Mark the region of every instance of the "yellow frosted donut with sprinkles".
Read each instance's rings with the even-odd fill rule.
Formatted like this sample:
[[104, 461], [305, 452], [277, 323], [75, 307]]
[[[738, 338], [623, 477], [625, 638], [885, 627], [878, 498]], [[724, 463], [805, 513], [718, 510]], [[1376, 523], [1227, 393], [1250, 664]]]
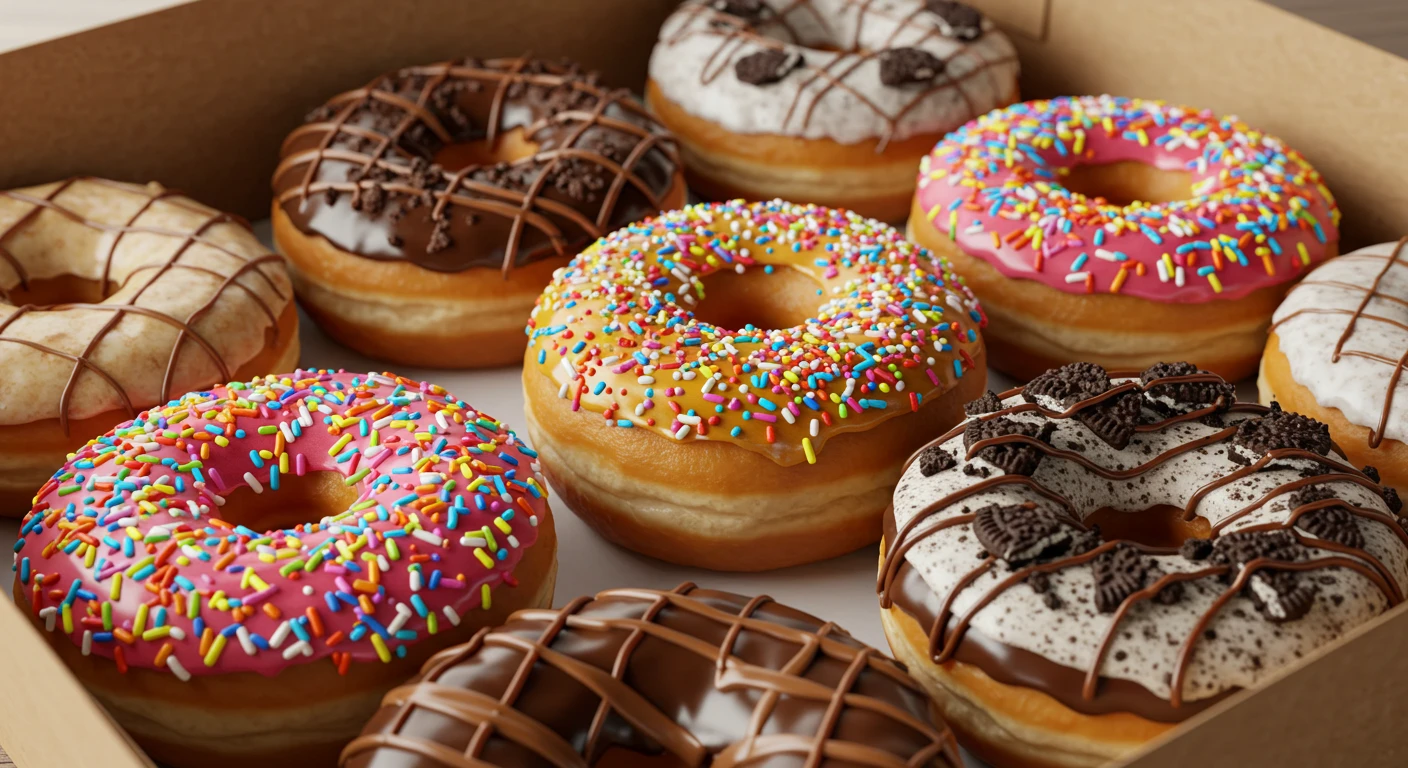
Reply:
[[555, 275], [532, 314], [524, 373], [527, 426], [546, 475], [573, 510], [606, 538], [635, 551], [673, 562], [725, 570], [761, 570], [825, 559], [877, 541], [882, 511], [906, 458], [935, 426], [946, 428], [963, 417], [962, 404], [984, 391], [986, 380], [981, 308], [947, 263], [907, 241], [890, 226], [841, 210], [782, 202], [733, 202], [688, 206], [624, 228], [598, 241]]
[[436, 386], [390, 375], [302, 370], [197, 392], [145, 412], [87, 444], [41, 489], [20, 531], [14, 597], [74, 673], [152, 758], [170, 767], [332, 765], [342, 745], [358, 732], [385, 692], [413, 674], [429, 656], [522, 609], [550, 604], [556, 569], [554, 529], [533, 453], [507, 427]]

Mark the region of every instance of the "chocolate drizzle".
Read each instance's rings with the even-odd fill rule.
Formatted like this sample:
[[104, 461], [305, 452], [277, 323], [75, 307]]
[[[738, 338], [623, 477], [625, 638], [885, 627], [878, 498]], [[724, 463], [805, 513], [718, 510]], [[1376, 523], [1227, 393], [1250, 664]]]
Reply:
[[[143, 266], [140, 271], [154, 273], [121, 303], [90, 303], [24, 304], [0, 319], [0, 344], [18, 344], [74, 363], [58, 397], [58, 420], [63, 433], [68, 436], [74, 394], [83, 372], [93, 373], [108, 385], [117, 396], [127, 417], [136, 417], [138, 410], [182, 394], [172, 389], [182, 351], [188, 340], [201, 350], [217, 370], [218, 377], [192, 386], [229, 381], [236, 370], [213, 341], [194, 327], [234, 287], [245, 293], [268, 322], [266, 327], [250, 327], [250, 334], [278, 327], [278, 316], [291, 298], [265, 268], [283, 274], [282, 258], [266, 252], [252, 258], [207, 235], [211, 228], [227, 223], [249, 231], [249, 224], [240, 217], [199, 206], [177, 191], [153, 185], [144, 188], [93, 177], [73, 177], [57, 184], [41, 198], [20, 190], [0, 191], [0, 196], [32, 206], [0, 232], [0, 262], [13, 269], [18, 283], [0, 290], [0, 308], [11, 303], [13, 290], [28, 290], [32, 280], [21, 262], [4, 245], [31, 225], [42, 210], [52, 212], [108, 237], [97, 293], [106, 299], [124, 286], [112, 283], [111, 270], [120, 245], [129, 234], [166, 238], [175, 243], [165, 261]], [[141, 316], [175, 328], [178, 333], [165, 360], [158, 400], [138, 403], [122, 382], [92, 359], [108, 336], [126, 316]], [[32, 313], [77, 310], [112, 313], [77, 354], [14, 333], [15, 324]], [[204, 274], [221, 281], [205, 302], [183, 319], [138, 303], [166, 275], [182, 271]], [[94, 220], [62, 204], [58, 198], [66, 191], [86, 184], [147, 197], [124, 221]], [[137, 224], [158, 203], [200, 215], [204, 219], [194, 228], [180, 230]], [[210, 248], [239, 262], [237, 266], [223, 271], [181, 261], [194, 245]], [[263, 295], [241, 279], [247, 276], [258, 277], [280, 305], [277, 310]]]
[[[887, 518], [886, 549], [876, 585], [884, 608], [902, 599], [904, 609], [929, 624], [930, 654], [938, 664], [951, 659], [993, 658], [990, 647], [978, 654], [961, 653], [974, 616], [1006, 590], [1044, 574], [1085, 566], [1095, 569], [1098, 610], [1114, 614], [1079, 690], [1047, 690], [1068, 706], [1084, 712], [1132, 711], [1155, 720], [1177, 722], [1203, 708], [1205, 700], [1191, 706], [1183, 701], [1184, 682], [1199, 638], [1229, 599], [1247, 593], [1269, 621], [1292, 621], [1313, 607], [1316, 586], [1309, 576], [1315, 570], [1339, 568], [1358, 573], [1376, 586], [1392, 606], [1404, 598], [1393, 571], [1363, 548], [1363, 537], [1346, 531], [1357, 519], [1382, 523], [1408, 548], [1408, 535], [1389, 513], [1357, 506], [1333, 493], [1295, 493], [1330, 482], [1353, 483], [1379, 493], [1380, 487], [1363, 473], [1318, 452], [1318, 441], [1296, 439], [1291, 444], [1259, 446], [1262, 455], [1233, 471], [1210, 480], [1191, 495], [1182, 513], [1185, 520], [1195, 519], [1199, 502], [1211, 491], [1271, 466], [1292, 460], [1323, 468], [1274, 487], [1218, 522], [1211, 541], [1191, 540], [1182, 548], [1186, 555], [1207, 565], [1197, 570], [1165, 573], [1146, 557], [1180, 552], [1127, 541], [1104, 541], [1093, 547], [1050, 547], [1029, 557], [1036, 546], [988, 546], [994, 534], [979, 527], [980, 517], [991, 528], [991, 508], [927, 523], [937, 512], [965, 510], [964, 501], [1001, 485], [1018, 485], [1034, 492], [1032, 509], [1046, 505], [1067, 515], [1071, 530], [1083, 530], [1074, 503], [1027, 475], [1007, 474], [991, 477], [928, 503], [896, 531], [892, 511]], [[1101, 678], [1100, 671], [1122, 621], [1140, 601], [1172, 602], [1182, 597], [1184, 583], [1212, 578], [1223, 582], [1215, 599], [1183, 639], [1170, 678], [1170, 696], [1162, 706], [1139, 684]], [[1177, 374], [1150, 370], [1143, 380], [1102, 386], [1096, 381], [1071, 388], [1071, 398], [1056, 391], [1066, 386], [1048, 379], [1043, 387], [1062, 410], [1052, 411], [1034, 395], [1022, 402], [977, 415], [920, 449], [928, 451], [969, 432], [977, 422], [1009, 419], [1013, 414], [1034, 412], [1049, 420], [1070, 419], [1119, 397], [1138, 397], [1148, 405], [1156, 386], [1161, 397], [1174, 393], [1212, 395], [1212, 402], [1171, 415], [1149, 406], [1158, 419], [1138, 424], [1138, 432], [1149, 432], [1223, 412], [1279, 417], [1261, 405], [1227, 402], [1221, 377], [1201, 371]], [[921, 540], [954, 526], [970, 526], [989, 555], [960, 578], [935, 609], [916, 609], [915, 578], [905, 555]], [[1101, 467], [1085, 456], [1013, 430], [969, 446], [969, 461], [976, 447], [1013, 444], [1074, 463], [1098, 477], [1119, 480], [1136, 477], [1187, 451], [1233, 441], [1240, 429], [1232, 426], [1172, 446], [1141, 464], [1118, 471]], [[1222, 529], [1280, 496], [1294, 504], [1287, 519], [1246, 527], [1220, 538]], [[1009, 572], [956, 616], [952, 608], [958, 595], [1004, 561]], [[1022, 684], [1055, 685], [1061, 674], [1049, 671], [1020, 675]], [[996, 679], [1011, 679], [1012, 675], [977, 662]], [[1117, 705], [1099, 699], [1112, 687], [1119, 690]], [[1332, 519], [1305, 516], [1330, 508], [1336, 510]], [[1237, 555], [1227, 548], [1231, 536], [1243, 541]], [[1024, 392], [1020, 387], [1002, 394], [1004, 400]], [[1316, 557], [1286, 556], [1320, 549]], [[1337, 446], [1322, 447], [1342, 456]], [[1144, 692], [1132, 695], [1130, 685]]]
[[828, 765], [957, 768], [961, 763], [952, 734], [934, 720], [923, 690], [898, 665], [833, 626], [762, 597], [749, 598], [684, 585], [670, 592], [624, 588], [574, 600], [560, 611], [520, 610], [501, 628], [480, 631], [470, 643], [439, 653], [416, 680], [391, 692], [361, 735], [344, 749], [340, 765], [361, 768], [386, 760], [403, 766], [547, 766], [587, 768], [612, 751], [635, 757], [662, 756], [683, 766], [800, 765], [812, 768]]
[[[626, 91], [607, 89], [573, 66], [526, 59], [469, 60], [406, 68], [377, 79], [366, 87], [335, 96], [286, 138], [273, 181], [276, 201], [301, 231], [326, 237], [342, 249], [374, 260], [405, 260], [434, 271], [457, 272], [476, 267], [510, 268], [552, 255], [569, 256], [599, 236], [657, 210], [678, 183], [681, 167], [673, 138]], [[509, 163], [484, 162], [474, 148], [495, 149], [517, 131], [528, 155]]]

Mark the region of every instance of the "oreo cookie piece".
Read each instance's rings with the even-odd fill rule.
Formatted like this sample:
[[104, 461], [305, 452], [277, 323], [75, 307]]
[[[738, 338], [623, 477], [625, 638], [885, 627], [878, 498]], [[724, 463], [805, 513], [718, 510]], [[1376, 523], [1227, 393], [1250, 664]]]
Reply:
[[[1362, 548], [1365, 542], [1356, 517], [1349, 508], [1341, 504], [1321, 507], [1302, 514], [1296, 519], [1296, 526], [1316, 537], [1352, 548]], [[1328, 486], [1319, 484], [1306, 487], [1291, 495], [1289, 502], [1292, 509], [1318, 502], [1339, 498]]]
[[1267, 620], [1278, 623], [1302, 618], [1313, 607], [1319, 587], [1309, 580], [1301, 578], [1299, 573], [1288, 571], [1262, 571], [1252, 576], [1244, 593], [1249, 595], [1258, 610]]
[[1084, 554], [1098, 547], [1104, 541], [1098, 525], [1092, 525], [1088, 530], [1080, 531], [1074, 534], [1067, 555], [1074, 556]]
[[[1249, 578], [1243, 591], [1252, 601], [1264, 618], [1277, 623], [1302, 617], [1313, 606], [1318, 587], [1299, 572], [1263, 568]], [[1262, 558], [1288, 562], [1300, 561], [1306, 557], [1306, 550], [1288, 530], [1274, 530], [1257, 532], [1235, 532], [1215, 539], [1208, 561], [1233, 567], [1222, 579], [1230, 583], [1248, 563]]]
[[1381, 477], [1377, 468], [1371, 465], [1367, 465], [1363, 467], [1362, 471], [1373, 483], [1377, 484], [1381, 483]]
[[965, 41], [975, 40], [982, 35], [982, 16], [979, 11], [965, 4], [951, 0], [930, 0], [926, 4], [926, 9], [937, 16], [941, 22], [939, 31], [947, 37]]
[[1212, 539], [1190, 538], [1183, 542], [1180, 548], [1180, 554], [1186, 559], [1192, 561], [1201, 561], [1206, 559], [1212, 554], [1214, 546]]
[[1260, 418], [1243, 421], [1238, 426], [1228, 456], [1233, 462], [1246, 465], [1270, 451], [1280, 449], [1299, 449], [1323, 455], [1327, 455], [1332, 445], [1327, 425], [1308, 417], [1281, 410], [1274, 402], [1271, 410]]
[[1403, 508], [1403, 503], [1398, 493], [1393, 487], [1383, 486], [1381, 492], [1384, 500], [1389, 509], [1395, 514], [1400, 514]]
[[712, 0], [709, 5], [716, 11], [738, 17], [751, 24], [759, 22], [772, 10], [760, 0]]
[[917, 458], [922, 476], [929, 477], [952, 468], [957, 464], [957, 460], [950, 454], [937, 446], [922, 449]]
[[1005, 561], [1011, 566], [1018, 566], [1040, 558], [1060, 555], [1068, 549], [1074, 535], [1079, 531], [1052, 511], [1029, 502], [1015, 505], [989, 505], [978, 510], [972, 523], [972, 529], [980, 544], [993, 556]]
[[1142, 373], [1140, 379], [1145, 391], [1145, 399], [1150, 408], [1165, 416], [1176, 415], [1218, 404], [1224, 408], [1236, 401], [1235, 385], [1218, 378], [1212, 381], [1159, 384], [1160, 379], [1201, 374], [1214, 375], [1187, 362], [1156, 363]]
[[[1050, 422], [1039, 424], [1014, 420], [1006, 417], [999, 417], [989, 420], [971, 422], [964, 432], [964, 445], [966, 450], [982, 440], [1020, 435], [1043, 442], [1047, 441], [1054, 427]], [[986, 446], [976, 455], [1008, 474], [1032, 475], [1044, 456], [1044, 451], [1038, 447], [1024, 442], [1014, 441]]]
[[898, 86], [911, 83], [929, 82], [943, 72], [945, 65], [944, 61], [921, 49], [912, 47], [884, 49], [879, 55], [879, 73], [882, 84], [888, 86]]
[[804, 63], [803, 57], [797, 52], [767, 49], [750, 54], [739, 59], [734, 66], [736, 77], [742, 82], [753, 85], [766, 85], [779, 81], [792, 71]]
[[1065, 410], [1084, 400], [1100, 395], [1110, 388], [1111, 382], [1105, 369], [1093, 363], [1078, 362], [1051, 369], [1033, 379], [1023, 390], [1023, 399], [1049, 410]]
[[1130, 392], [1094, 406], [1084, 409], [1077, 415], [1077, 419], [1105, 443], [1118, 450], [1126, 448], [1135, 433], [1141, 410], [1142, 399], [1137, 392]]
[[[1132, 546], [1125, 544], [1103, 552], [1090, 562], [1095, 582], [1095, 607], [1102, 613], [1113, 613], [1131, 595], [1147, 587], [1163, 577], [1164, 573], [1155, 560]], [[1174, 582], [1161, 589], [1152, 599], [1162, 604], [1171, 604], [1182, 598], [1182, 584]]]
[[972, 416], [995, 412], [1002, 409], [1002, 403], [997, 394], [989, 389], [984, 395], [977, 399], [965, 404], [964, 408], [967, 415]]

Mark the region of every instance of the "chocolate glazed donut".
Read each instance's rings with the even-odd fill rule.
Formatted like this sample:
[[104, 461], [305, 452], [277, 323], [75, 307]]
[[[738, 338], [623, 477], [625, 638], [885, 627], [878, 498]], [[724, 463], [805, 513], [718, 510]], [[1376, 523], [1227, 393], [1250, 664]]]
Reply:
[[961, 764], [953, 737], [934, 717], [931, 703], [900, 665], [850, 637], [835, 626], [762, 597], [750, 598], [683, 585], [673, 591], [618, 589], [575, 600], [559, 611], [519, 611], [503, 628], [483, 631], [470, 643], [441, 653], [429, 662], [420, 678], [390, 693], [361, 736], [345, 748], [340, 765], [349, 768], [377, 765], [426, 766], [551, 766], [573, 768], [657, 759], [662, 766], [825, 765], [958, 768]]
[[684, 198], [682, 172], [672, 137], [623, 90], [607, 89], [573, 65], [517, 58], [480, 61], [472, 59], [405, 68], [330, 99], [287, 137], [273, 178], [275, 239], [293, 264], [303, 305], [331, 335], [367, 354], [401, 363], [450, 367], [482, 367], [516, 360], [524, 347], [522, 321], [550, 274], [598, 236], [655, 211], [680, 205]]

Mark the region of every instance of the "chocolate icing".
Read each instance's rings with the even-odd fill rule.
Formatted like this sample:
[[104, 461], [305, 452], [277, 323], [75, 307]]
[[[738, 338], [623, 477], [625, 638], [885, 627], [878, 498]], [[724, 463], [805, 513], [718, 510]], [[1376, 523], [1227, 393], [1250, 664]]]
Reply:
[[[605, 88], [575, 66], [518, 58], [451, 62], [406, 68], [379, 78], [368, 86], [333, 97], [285, 139], [273, 182], [276, 202], [303, 233], [322, 235], [343, 250], [376, 260], [405, 260], [434, 271], [455, 272], [498, 265], [503, 271], [550, 255], [569, 256], [599, 236], [660, 209], [662, 199], [675, 186], [681, 167], [672, 137], [625, 91]], [[513, 163], [464, 163], [471, 147], [492, 147], [515, 129], [537, 149]]]
[[[1183, 681], [1198, 638], [1223, 606], [1261, 572], [1277, 577], [1332, 567], [1351, 569], [1373, 582], [1393, 606], [1404, 599], [1389, 569], [1365, 550], [1322, 539], [1306, 539], [1295, 527], [1300, 516], [1331, 505], [1384, 524], [1408, 546], [1408, 535], [1391, 516], [1332, 497], [1295, 507], [1286, 521], [1247, 527], [1242, 532], [1288, 531], [1299, 543], [1338, 554], [1307, 561], [1286, 561], [1262, 556], [1243, 563], [1217, 563], [1196, 571], [1166, 574], [1126, 598], [1118, 607], [1091, 670], [1065, 668], [1040, 656], [983, 638], [968, 626], [975, 613], [1002, 591], [1035, 575], [1088, 564], [1116, 547], [1135, 547], [1147, 553], [1165, 554], [1171, 551], [1123, 541], [1106, 541], [1095, 548], [1020, 567], [1012, 566], [1012, 572], [959, 617], [950, 610], [957, 594], [1000, 561], [990, 555], [973, 568], [954, 591], [940, 599], [905, 559], [905, 553], [926, 536], [955, 525], [972, 525], [973, 514], [954, 516], [916, 536], [912, 534], [932, 515], [995, 485], [1021, 483], [1069, 514], [1076, 513], [1073, 503], [1027, 476], [1006, 474], [992, 477], [929, 504], [897, 531], [892, 508], [885, 517], [886, 551], [877, 585], [883, 607], [897, 605], [929, 629], [930, 654], [938, 664], [951, 659], [974, 664], [1000, 682], [1039, 688], [1075, 711], [1092, 714], [1126, 710], [1155, 721], [1180, 722], [1227, 694], [1191, 701], [1182, 700]], [[1121, 620], [1136, 601], [1155, 598], [1173, 584], [1209, 577], [1223, 577], [1229, 585], [1189, 632], [1181, 646], [1168, 701], [1156, 696], [1135, 682], [1100, 678], [1098, 671]], [[1184, 509], [1184, 520], [1193, 520], [1200, 499], [1214, 489], [1262, 469], [1274, 461], [1299, 460], [1326, 468], [1272, 489], [1213, 527], [1214, 534], [1278, 496], [1307, 486], [1333, 481], [1355, 483], [1378, 491], [1378, 486], [1363, 473], [1330, 461], [1315, 451], [1298, 448], [1273, 448], [1241, 468], [1211, 480], [1194, 493]], [[1099, 477], [1118, 479], [1134, 477], [1180, 453], [1234, 438], [1236, 426], [1172, 447], [1143, 464], [1117, 471], [1102, 468], [1080, 453], [1059, 449], [1019, 432], [986, 439], [968, 446], [965, 461], [986, 447], [1018, 442], [1049, 455], [1076, 462]], [[1149, 382], [1126, 381], [1055, 412], [1028, 401], [978, 416], [984, 421], [1033, 410], [1050, 419], [1078, 418], [1080, 414], [1109, 400], [1159, 385], [1224, 384], [1219, 376], [1201, 373], [1160, 377]], [[1221, 395], [1212, 404], [1136, 426], [1138, 432], [1156, 431], [1175, 423], [1228, 411], [1267, 414], [1272, 410], [1256, 404], [1230, 403]], [[923, 450], [945, 444], [971, 426], [971, 420], [929, 443]], [[1019, 387], [999, 396], [1004, 400], [1024, 391]], [[1073, 515], [1070, 523], [1085, 528]], [[1122, 379], [1137, 374], [1114, 374]]]
[[935, 720], [929, 700], [902, 666], [857, 641], [837, 627], [763, 597], [750, 598], [683, 585], [672, 592], [622, 588], [575, 600], [559, 611], [520, 610], [502, 628], [482, 630], [470, 643], [439, 653], [416, 680], [389, 693], [361, 735], [344, 749], [341, 766], [548, 766], [584, 768], [608, 755], [664, 758], [663, 766], [801, 765], [812, 768], [824, 765], [959, 767], [961, 763], [952, 734]]

